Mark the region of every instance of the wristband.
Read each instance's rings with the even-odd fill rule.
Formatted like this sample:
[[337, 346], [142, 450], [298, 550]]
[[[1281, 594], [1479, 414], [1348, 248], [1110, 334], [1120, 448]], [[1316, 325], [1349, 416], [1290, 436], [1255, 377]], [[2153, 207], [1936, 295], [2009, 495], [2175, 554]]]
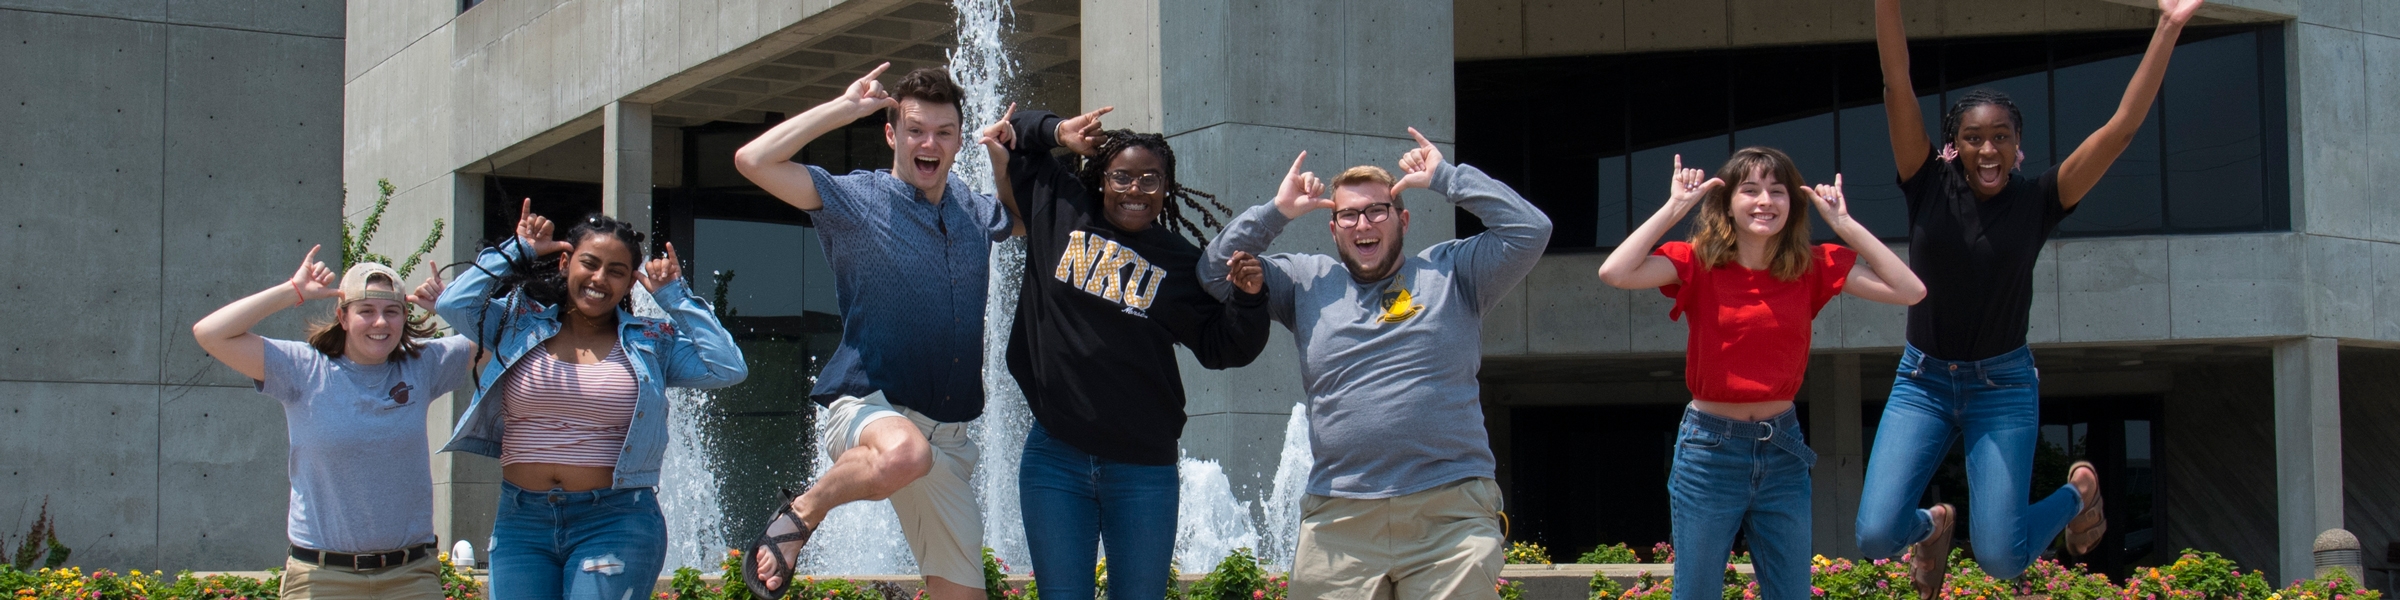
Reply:
[[295, 307], [302, 306], [306, 303], [306, 297], [302, 293], [298, 280], [294, 280], [289, 283], [295, 292], [297, 299], [295, 303]]

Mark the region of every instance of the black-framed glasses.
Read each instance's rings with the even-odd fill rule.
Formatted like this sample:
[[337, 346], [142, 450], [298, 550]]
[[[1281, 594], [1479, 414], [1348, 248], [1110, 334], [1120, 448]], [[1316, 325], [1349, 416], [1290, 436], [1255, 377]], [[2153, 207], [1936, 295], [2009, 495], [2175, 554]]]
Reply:
[[1366, 222], [1372, 224], [1384, 222], [1390, 218], [1394, 211], [1393, 204], [1388, 202], [1371, 204], [1362, 209], [1348, 209], [1335, 211], [1333, 216], [1336, 223], [1343, 227], [1355, 227], [1363, 216]]
[[1137, 176], [1122, 170], [1115, 170], [1107, 173], [1106, 177], [1110, 190], [1121, 193], [1136, 192], [1147, 194], [1159, 193], [1164, 187], [1163, 177], [1155, 173], [1147, 173]]

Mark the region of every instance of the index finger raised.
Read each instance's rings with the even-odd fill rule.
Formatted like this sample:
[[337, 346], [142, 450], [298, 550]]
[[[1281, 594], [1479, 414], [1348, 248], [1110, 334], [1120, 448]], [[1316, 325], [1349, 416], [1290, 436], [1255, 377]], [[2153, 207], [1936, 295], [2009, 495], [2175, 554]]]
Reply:
[[1302, 171], [1303, 166], [1307, 156], [1307, 151], [1304, 150], [1299, 153], [1291, 167], [1287, 177], [1297, 177]]
[[1406, 128], [1411, 135], [1416, 140], [1420, 147], [1427, 148], [1434, 148], [1435, 144], [1431, 142], [1413, 127]]
[[531, 210], [531, 200], [529, 196], [523, 199], [521, 207], [520, 220], [532, 215]]
[[860, 81], [870, 81], [875, 80], [891, 66], [888, 61], [880, 64], [860, 79]]
[[314, 263], [314, 256], [321, 248], [321, 244], [312, 245], [312, 247], [306, 254], [303, 259], [302, 266], [305, 267], [310, 264]]

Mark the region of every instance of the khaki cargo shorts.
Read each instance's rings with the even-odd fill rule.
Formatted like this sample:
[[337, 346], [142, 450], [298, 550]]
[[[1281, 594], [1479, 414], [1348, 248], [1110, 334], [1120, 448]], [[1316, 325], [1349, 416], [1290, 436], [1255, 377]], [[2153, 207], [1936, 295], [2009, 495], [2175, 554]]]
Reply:
[[891, 405], [879, 391], [864, 397], [843, 396], [828, 406], [820, 450], [828, 461], [838, 460], [842, 453], [858, 445], [866, 425], [885, 418], [904, 418], [913, 423], [932, 448], [933, 464], [929, 473], [892, 494], [889, 498], [922, 575], [941, 578], [955, 584], [977, 589], [984, 588], [982, 557], [983, 531], [976, 491], [969, 482], [980, 451], [964, 423], [941, 423], [911, 409]]
[[1309, 495], [1303, 499], [1301, 526], [1289, 592], [1291, 598], [1357, 599], [1499, 598], [1495, 587], [1506, 552], [1498, 514], [1502, 507], [1500, 490], [1493, 480], [1476, 476], [1404, 496], [1376, 499], [1357, 499]]

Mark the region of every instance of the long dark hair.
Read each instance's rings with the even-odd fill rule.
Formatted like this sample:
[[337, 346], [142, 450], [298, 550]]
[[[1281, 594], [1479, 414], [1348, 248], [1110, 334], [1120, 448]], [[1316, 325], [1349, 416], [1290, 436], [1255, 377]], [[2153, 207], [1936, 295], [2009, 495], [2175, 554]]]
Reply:
[[[557, 262], [527, 256], [512, 259], [508, 274], [499, 277], [493, 292], [484, 299], [486, 310], [478, 311], [472, 339], [485, 351], [496, 352], [500, 340], [521, 312], [525, 302], [532, 302], [539, 306], [563, 306], [568, 298], [565, 275]], [[594, 213], [569, 230], [563, 240], [578, 246], [593, 236], [613, 236], [629, 249], [634, 264], [641, 265], [645, 257], [644, 234], [627, 223], [605, 215]], [[485, 322], [493, 303], [503, 303], [506, 308], [498, 326]], [[619, 309], [631, 311], [631, 293], [619, 301]], [[500, 365], [504, 371], [510, 365]]]
[[[2008, 113], [2013, 133], [2018, 137], [2020, 149], [2024, 138], [2024, 119], [2020, 110], [2006, 93], [1986, 88], [1980, 88], [1968, 92], [1953, 103], [1943, 117], [1940, 143], [1946, 148], [1953, 148], [1963, 114], [1975, 108], [1988, 105], [2003, 107]], [[1943, 168], [1950, 170], [1946, 192], [1952, 197], [1972, 197], [1973, 191], [1969, 184], [1960, 160], [1944, 160]]]
[[1084, 158], [1078, 172], [1079, 179], [1083, 185], [1103, 193], [1107, 165], [1127, 148], [1140, 147], [1160, 156], [1164, 165], [1164, 190], [1167, 200], [1155, 222], [1171, 231], [1187, 235], [1199, 240], [1200, 245], [1205, 246], [1209, 241], [1182, 211], [1182, 205], [1189, 205], [1209, 228], [1221, 231], [1222, 225], [1217, 216], [1199, 202], [1203, 197], [1218, 211], [1230, 217], [1234, 213], [1211, 194], [1182, 186], [1176, 176], [1176, 159], [1171, 147], [1162, 135], [1151, 133], [1135, 133], [1126, 129], [1103, 131], [1103, 140], [1095, 156]]

